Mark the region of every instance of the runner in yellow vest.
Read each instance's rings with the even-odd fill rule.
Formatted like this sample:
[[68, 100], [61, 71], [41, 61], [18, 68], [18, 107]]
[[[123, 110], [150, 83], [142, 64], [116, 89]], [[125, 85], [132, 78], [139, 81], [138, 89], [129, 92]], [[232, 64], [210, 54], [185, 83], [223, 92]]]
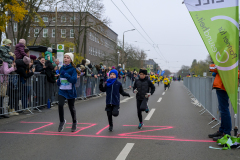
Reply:
[[150, 80], [154, 85], [155, 83], [155, 74], [154, 76], [153, 72], [151, 72], [150, 79]]
[[164, 89], [166, 90], [168, 86], [169, 89], [169, 80], [166, 76], [165, 74], [163, 81], [164, 85]]

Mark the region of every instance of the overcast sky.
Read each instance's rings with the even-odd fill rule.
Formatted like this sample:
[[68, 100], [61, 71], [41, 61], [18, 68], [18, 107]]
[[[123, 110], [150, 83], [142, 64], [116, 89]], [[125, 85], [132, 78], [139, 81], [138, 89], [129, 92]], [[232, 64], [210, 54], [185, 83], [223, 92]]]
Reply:
[[[155, 60], [159, 64], [162, 69], [168, 69], [172, 72], [176, 72], [180, 69], [182, 65], [186, 65], [190, 66], [193, 60], [193, 59], [202, 60], [206, 60], [208, 53], [200, 36], [194, 24], [186, 7], [182, 2], [184, 0], [122, 0], [130, 10], [135, 17], [152, 40], [152, 42], [138, 24], [124, 5], [121, 0], [112, 0], [133, 24], [136, 28], [147, 40], [147, 41], [136, 31], [129, 32], [125, 33], [125, 42], [134, 45], [139, 48], [145, 50], [151, 50], [147, 52], [147, 59], [151, 58]], [[121, 13], [112, 2], [111, 0], [103, 0], [104, 5], [106, 10], [104, 15], [110, 18], [112, 22], [110, 28], [115, 31], [118, 35], [119, 40], [123, 40], [123, 32], [134, 28], [131, 24]], [[154, 49], [153, 45], [148, 44], [148, 42], [152, 44], [158, 44], [160, 51], [158, 49]], [[166, 63], [167, 60], [170, 63]], [[165, 58], [164, 60], [163, 55]]]

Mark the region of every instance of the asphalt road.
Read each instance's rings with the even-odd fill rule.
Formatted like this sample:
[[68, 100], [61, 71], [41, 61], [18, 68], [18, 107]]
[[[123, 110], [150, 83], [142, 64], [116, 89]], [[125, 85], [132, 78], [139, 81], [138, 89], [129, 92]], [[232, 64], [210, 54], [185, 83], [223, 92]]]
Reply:
[[144, 122], [144, 126], [142, 130], [137, 129], [138, 122], [135, 96], [130, 90], [126, 91], [131, 94], [131, 98], [121, 97], [120, 115], [113, 119], [114, 127], [114, 132], [109, 132], [107, 126], [108, 124], [105, 110], [105, 96], [95, 98], [85, 101], [80, 101], [76, 103], [77, 116], [78, 120], [78, 131], [74, 133], [70, 132], [71, 128], [71, 118], [69, 109], [65, 106], [65, 117], [67, 124], [63, 132], [57, 132], [59, 121], [57, 107], [32, 115], [23, 115], [12, 117], [8, 119], [0, 120], [0, 160], [96, 160], [121, 160], [125, 159], [130, 160], [199, 160], [240, 159], [240, 154], [239, 150], [230, 150], [226, 151], [209, 149], [209, 146], [218, 147], [217, 144], [207, 137], [208, 134], [215, 132], [218, 128], [212, 129], [208, 124], [211, 120], [211, 116], [207, 113], [199, 115], [201, 108], [193, 106], [182, 82], [172, 82], [170, 89], [164, 92], [163, 85], [156, 86], [156, 91], [154, 95], [150, 97], [149, 106], [151, 111], [147, 114], [143, 113]]

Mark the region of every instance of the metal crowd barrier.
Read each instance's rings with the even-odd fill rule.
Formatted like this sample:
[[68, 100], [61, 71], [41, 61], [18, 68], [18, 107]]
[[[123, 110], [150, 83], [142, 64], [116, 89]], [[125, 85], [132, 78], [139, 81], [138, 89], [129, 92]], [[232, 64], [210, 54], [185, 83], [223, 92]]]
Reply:
[[[46, 76], [43, 74], [36, 74], [26, 80], [25, 80], [16, 74], [4, 75], [0, 74], [0, 115], [8, 114], [13, 115], [20, 111], [28, 111], [33, 114], [33, 109], [37, 110], [41, 112], [38, 108], [43, 106], [47, 106], [49, 100], [51, 104], [58, 103], [58, 87], [56, 83], [52, 83], [48, 82]], [[77, 93], [77, 99], [85, 99], [89, 97], [99, 96], [102, 93], [99, 89], [100, 77], [97, 78], [81, 76], [81, 77], [77, 79], [77, 83], [75, 85]], [[124, 78], [118, 79], [122, 84], [124, 89], [132, 88], [132, 81], [128, 77]]]
[[[218, 106], [218, 101], [217, 97], [216, 90], [212, 90], [212, 86], [214, 79], [213, 77], [184, 77], [183, 81], [184, 85], [188, 91], [189, 96], [191, 97], [192, 102], [195, 106], [202, 107], [202, 110], [199, 111], [201, 115], [207, 112], [213, 117], [213, 119], [209, 124], [209, 125], [215, 121], [217, 121], [217, 124], [212, 127], [213, 128], [220, 124], [221, 122], [220, 123], [221, 118]], [[231, 114], [233, 129], [240, 124], [240, 120], [239, 116], [235, 117], [235, 112], [234, 114], [233, 108], [229, 100], [229, 109]], [[240, 108], [239, 105], [240, 104], [238, 101], [238, 113]], [[240, 100], [239, 93], [238, 95], [238, 100]], [[236, 114], [239, 115], [239, 114], [240, 113]]]

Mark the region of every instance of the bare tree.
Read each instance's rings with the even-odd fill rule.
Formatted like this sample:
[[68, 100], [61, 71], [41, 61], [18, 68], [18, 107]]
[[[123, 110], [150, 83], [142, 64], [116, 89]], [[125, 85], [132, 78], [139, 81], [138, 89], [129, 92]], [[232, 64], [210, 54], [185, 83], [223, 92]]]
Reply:
[[[74, 42], [76, 50], [76, 52], [80, 54], [84, 53], [83, 57], [86, 57], [86, 44], [88, 31], [91, 29], [102, 33], [103, 34], [105, 34], [104, 29], [110, 22], [110, 21], [107, 17], [103, 18], [104, 9], [104, 5], [101, 0], [69, 0], [65, 3], [67, 3], [67, 7], [63, 9], [67, 9], [68, 11], [72, 11], [71, 15], [74, 19], [72, 23], [74, 31]], [[91, 17], [96, 17], [93, 19], [89, 18]]]

